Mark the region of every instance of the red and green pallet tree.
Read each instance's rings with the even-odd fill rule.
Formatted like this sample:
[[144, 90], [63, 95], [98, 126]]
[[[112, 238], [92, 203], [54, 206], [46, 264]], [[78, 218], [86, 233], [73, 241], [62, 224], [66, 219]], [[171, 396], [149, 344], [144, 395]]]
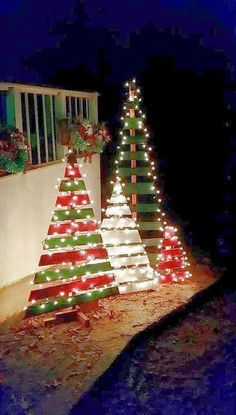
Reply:
[[181, 243], [177, 235], [176, 236], [177, 230], [174, 226], [166, 226], [164, 230], [164, 237], [162, 241], [161, 252], [158, 256], [157, 261], [158, 259], [157, 270], [160, 277], [160, 281], [165, 282], [176, 282], [183, 281], [187, 278], [191, 278], [190, 265], [186, 253], [181, 245]]
[[52, 312], [69, 307], [74, 307], [82, 303], [118, 294], [118, 290], [106, 249], [104, 248], [101, 236], [91, 203], [90, 198], [78, 164], [67, 164], [64, 177], [59, 184], [59, 194], [57, 198], [47, 237], [43, 243], [43, 247], [47, 252], [41, 256], [39, 266], [45, 268], [34, 275], [34, 286], [29, 297], [29, 304], [26, 308], [26, 316], [33, 316], [48, 312]]
[[137, 222], [139, 226], [139, 231], [151, 264], [155, 267], [157, 254], [160, 252], [161, 243], [163, 236], [164, 226], [167, 224], [164, 218], [165, 212], [162, 213], [160, 192], [155, 182], [157, 178], [155, 163], [151, 154], [152, 149], [148, 144], [148, 139], [149, 135], [146, 127], [144, 121], [145, 116], [140, 108], [140, 90], [136, 86], [135, 79], [125, 85], [128, 87], [127, 98], [123, 108], [124, 113], [121, 118], [123, 126], [120, 132], [121, 136], [121, 142], [118, 148], [118, 153], [116, 159], [116, 175], [121, 179], [124, 184], [123, 190], [126, 197], [129, 197], [132, 216]]

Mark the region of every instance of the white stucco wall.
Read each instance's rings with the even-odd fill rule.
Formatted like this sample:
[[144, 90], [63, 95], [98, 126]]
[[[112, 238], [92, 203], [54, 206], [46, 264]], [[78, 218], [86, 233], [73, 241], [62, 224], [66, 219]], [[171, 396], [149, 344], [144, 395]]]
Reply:
[[[46, 237], [48, 228], [58, 192], [55, 186], [58, 177], [63, 178], [65, 163], [59, 163], [49, 166], [43, 167], [30, 171], [25, 174], [0, 177], [0, 287], [10, 284], [34, 272], [38, 269], [38, 262], [42, 253], [42, 240]], [[87, 188], [91, 192], [90, 196], [94, 203], [94, 209], [96, 218], [100, 221], [101, 203], [100, 166], [100, 155], [94, 155], [92, 163], [82, 163], [81, 173], [86, 173], [85, 181]]]

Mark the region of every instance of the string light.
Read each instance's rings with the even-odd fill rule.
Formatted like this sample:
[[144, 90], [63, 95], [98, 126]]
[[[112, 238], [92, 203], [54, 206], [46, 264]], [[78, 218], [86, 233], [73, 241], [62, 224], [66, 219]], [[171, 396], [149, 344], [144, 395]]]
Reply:
[[[109, 219], [104, 219], [101, 226], [102, 228], [102, 235], [104, 243], [108, 246], [108, 252], [112, 266], [115, 267], [115, 273], [120, 293], [127, 292], [127, 289], [133, 291], [139, 290], [143, 281], [142, 279], [134, 285], [134, 281], [137, 279], [136, 275], [140, 274], [140, 261], [137, 261], [137, 254], [140, 258], [140, 250], [135, 247], [140, 248], [140, 238], [135, 221], [131, 217], [131, 212], [127, 204], [126, 199], [123, 194], [122, 189], [125, 185], [121, 181], [120, 177], [117, 177], [116, 181], [113, 185], [113, 192], [110, 201], [112, 202], [112, 206], [108, 206], [106, 210], [105, 217]], [[152, 270], [152, 275], [149, 279], [149, 286], [146, 288], [154, 288], [157, 282], [156, 277]], [[145, 252], [143, 257], [146, 263], [150, 263]], [[122, 249], [126, 246], [129, 246], [129, 251]], [[124, 214], [129, 214], [129, 217], [122, 217]], [[124, 236], [129, 235], [128, 239]], [[113, 248], [109, 248], [109, 246], [113, 246]], [[146, 276], [143, 277], [146, 281]], [[119, 255], [125, 255], [122, 257]]]
[[[68, 194], [71, 195], [71, 199], [66, 199], [62, 202], [57, 203], [57, 208], [62, 210], [52, 211], [53, 219], [56, 223], [49, 228], [58, 228], [58, 232], [51, 232], [52, 236], [48, 235], [46, 242], [44, 244], [44, 248], [49, 248], [49, 242], [52, 248], [51, 250], [57, 253], [64, 253], [66, 254], [74, 250], [75, 242], [73, 245], [72, 241], [77, 241], [79, 240], [77, 235], [72, 235], [71, 239], [66, 236], [72, 233], [73, 228], [78, 229], [78, 225], [71, 219], [69, 225], [65, 226], [62, 222], [65, 220], [61, 214], [68, 216], [67, 221], [73, 211], [71, 207], [75, 207], [78, 204], [85, 205], [90, 204], [94, 204], [93, 200], [90, 201], [86, 199], [78, 198], [80, 196], [68, 190], [61, 192], [60, 198], [67, 197]], [[76, 267], [51, 269], [38, 273], [38, 278], [43, 282], [39, 285], [39, 289], [43, 289], [43, 283], [45, 282], [49, 283], [53, 280], [61, 280], [64, 284], [67, 281], [81, 281], [81, 274], [80, 269], [85, 272], [88, 264], [90, 263], [98, 266], [97, 273], [94, 267], [95, 274], [91, 277], [96, 279], [98, 275], [102, 278], [105, 275], [103, 271], [98, 269], [101, 262], [101, 267], [104, 265], [109, 263], [105, 257], [105, 262], [101, 259], [96, 260], [96, 255], [88, 254], [86, 250], [81, 249], [80, 253], [85, 256], [85, 262]], [[30, 304], [35, 307], [31, 311], [38, 313], [48, 311], [53, 307], [57, 306], [57, 309], [65, 306], [65, 301], [71, 304], [73, 297], [73, 293], [78, 293], [78, 290], [71, 290], [68, 295], [68, 298], [65, 298], [65, 291], [60, 291], [59, 296], [63, 300], [47, 301], [48, 307], [46, 310], [46, 303], [39, 304], [33, 299]], [[63, 181], [65, 186], [69, 188], [73, 185], [77, 186], [82, 182], [77, 179], [77, 171], [69, 165], [66, 168], [66, 180]], [[89, 225], [88, 229], [84, 229], [88, 238], [98, 234], [96, 229], [91, 233], [92, 229], [90, 223], [93, 224], [99, 223], [100, 222], [94, 219], [90, 222], [89, 221], [92, 215], [88, 212], [83, 222], [85, 226], [87, 224]], [[96, 250], [99, 245], [92, 240], [85, 244], [92, 249]], [[107, 288], [116, 287], [116, 282], [114, 282], [114, 277], [110, 276], [111, 282], [110, 284], [106, 285]], [[67, 235], [57, 239], [63, 246], [56, 243], [58, 233], [63, 233]], [[90, 194], [90, 191], [82, 190], [79, 195]], [[54, 253], [49, 251], [49, 253], [44, 257], [53, 258]], [[77, 209], [73, 212], [82, 213], [81, 209]], [[95, 291], [96, 287], [93, 283], [90, 284]], [[76, 268], [77, 275], [71, 275], [72, 271], [74, 273]], [[61, 267], [65, 267], [66, 263], [64, 260]], [[48, 285], [48, 290], [52, 287], [53, 289], [53, 285]], [[65, 205], [69, 209], [62, 209]], [[87, 176], [84, 173], [82, 177]], [[58, 182], [62, 180], [58, 178]], [[106, 294], [109, 295], [109, 290]], [[48, 260], [50, 264], [51, 259]]]
[[[141, 239], [135, 240], [135, 232], [139, 235], [138, 230], [139, 225], [133, 220], [131, 212], [125, 200], [121, 198], [124, 196], [122, 190], [125, 186], [120, 177], [120, 167], [116, 171], [117, 176], [115, 184], [119, 183], [121, 191], [112, 195], [105, 215], [107, 219], [113, 221], [112, 226], [102, 227], [102, 233], [103, 245], [107, 247], [110, 262], [115, 262], [117, 258], [123, 259], [122, 264], [124, 264], [123, 280], [119, 282], [119, 276], [116, 277], [116, 281], [112, 281], [112, 286], [116, 284], [118, 278], [118, 283], [120, 294], [130, 290], [147, 289], [156, 286], [161, 278], [158, 272], [152, 270], [149, 265], [149, 261], [145, 251], [145, 244], [140, 243]], [[61, 181], [61, 186], [65, 187], [77, 186], [81, 181], [77, 180], [76, 171], [69, 164], [68, 169], [69, 171], [68, 176], [75, 176], [75, 179], [62, 180], [58, 178], [58, 182]], [[75, 203], [70, 205], [70, 210], [53, 211], [53, 220], [58, 221], [59, 216], [61, 219], [61, 211], [69, 217], [71, 210], [71, 206], [75, 206], [78, 201], [77, 196], [71, 191], [67, 190], [64, 194], [66, 196], [71, 194]], [[63, 248], [58, 248], [60, 252], [65, 252], [65, 249], [71, 250], [75, 249], [70, 244], [69, 238], [60, 238], [61, 243], [69, 242], [67, 246]], [[95, 261], [94, 255], [86, 255], [86, 250], [81, 249], [80, 254], [86, 256], [85, 264]], [[145, 136], [147, 139], [149, 136], [147, 130], [143, 125], [142, 119], [138, 118], [137, 124], [139, 129], [144, 128]], [[63, 270], [50, 270], [53, 279], [57, 274], [57, 278], [62, 278]], [[152, 170], [155, 170], [154, 163], [149, 158], [148, 152], [144, 152], [144, 159], [149, 162]], [[161, 224], [159, 229], [163, 231], [166, 223], [161, 221], [165, 214], [161, 211], [158, 220]], [[119, 162], [125, 159], [126, 152], [122, 151], [115, 163], [119, 167]], [[127, 136], [121, 130], [122, 144], [127, 142]], [[79, 276], [67, 274], [67, 278], [71, 280], [76, 281]], [[70, 303], [73, 297], [73, 293], [79, 292], [74, 289], [66, 300]], [[95, 249], [99, 245], [91, 241], [86, 245]], [[145, 280], [136, 280], [137, 271], [141, 273]], [[127, 112], [126, 117], [132, 118], [130, 110], [128, 112], [125, 104], [123, 109]], [[128, 217], [134, 222], [123, 222], [123, 224], [118, 222]], [[95, 288], [92, 282], [90, 283], [92, 290], [86, 293], [91, 296]], [[158, 194], [161, 192], [158, 189], [156, 190], [154, 185], [151, 185], [150, 189]], [[89, 202], [85, 199], [80, 202], [83, 206], [89, 203], [93, 204], [93, 201]], [[46, 273], [44, 277], [46, 281], [51, 281], [51, 277]], [[147, 263], [148, 267], [143, 267], [142, 263], [147, 257]], [[114, 235], [120, 232], [120, 236], [110, 238], [112, 231]], [[182, 266], [188, 265], [187, 258], [184, 258]], [[78, 237], [72, 233], [72, 240], [77, 241]], [[124, 122], [125, 127], [128, 127], [128, 121], [121, 117]], [[66, 205], [58, 203], [57, 208], [60, 209]], [[90, 194], [90, 191], [81, 191], [80, 194]], [[104, 288], [99, 288], [99, 292], [108, 287], [111, 285], [104, 285]], [[141, 118], [145, 119], [145, 114], [140, 110]], [[134, 98], [139, 100], [135, 92], [130, 102]], [[85, 215], [86, 219], [91, 219], [91, 214]], [[64, 297], [65, 294], [63, 290], [59, 295]], [[66, 233], [71, 233], [71, 229], [68, 227]], [[81, 214], [81, 209], [76, 210], [76, 212]], [[39, 305], [43, 310], [45, 304]], [[117, 273], [122, 270], [116, 267]], [[148, 147], [148, 151], [152, 151], [152, 147]], [[127, 238], [121, 236], [122, 231]], [[175, 273], [171, 278], [177, 278]], [[86, 272], [88, 278], [92, 276]], [[87, 232], [87, 236], [90, 237], [90, 232]], [[152, 176], [149, 171], [147, 176]], [[81, 177], [86, 177], [85, 172]], [[70, 227], [75, 227], [72, 222]], [[135, 102], [135, 108], [138, 109], [138, 107]], [[160, 196], [157, 202], [161, 202]], [[173, 259], [177, 261], [177, 255]], [[60, 305], [54, 301], [54, 305]], [[184, 274], [189, 277], [190, 273]], [[139, 87], [136, 92], [140, 92]], [[80, 268], [76, 266], [76, 271]], [[67, 281], [64, 277], [62, 281]], [[130, 269], [128, 266], [130, 260]], [[135, 83], [135, 79], [131, 82]], [[128, 82], [125, 86], [129, 86]], [[114, 184], [112, 180], [110, 184]], [[142, 148], [145, 148], [145, 143]], [[157, 178], [154, 175], [154, 180]], [[142, 257], [139, 256], [142, 252]], [[105, 235], [107, 233], [107, 240]], [[180, 250], [180, 243], [178, 245]], [[48, 255], [52, 255], [50, 252]], [[124, 256], [122, 258], [120, 254]]]

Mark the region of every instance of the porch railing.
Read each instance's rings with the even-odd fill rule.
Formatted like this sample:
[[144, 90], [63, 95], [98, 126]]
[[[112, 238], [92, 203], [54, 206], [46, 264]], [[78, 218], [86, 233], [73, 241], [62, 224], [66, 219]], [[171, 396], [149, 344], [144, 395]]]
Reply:
[[23, 132], [27, 138], [30, 149], [29, 162], [34, 165], [39, 165], [60, 159], [63, 154], [63, 148], [58, 144], [56, 126], [56, 120], [68, 115], [74, 117], [79, 115], [83, 118], [89, 118], [91, 122], [97, 123], [98, 119], [98, 92], [87, 92], [67, 90], [22, 84], [0, 82], [0, 125], [9, 125], [17, 128]]

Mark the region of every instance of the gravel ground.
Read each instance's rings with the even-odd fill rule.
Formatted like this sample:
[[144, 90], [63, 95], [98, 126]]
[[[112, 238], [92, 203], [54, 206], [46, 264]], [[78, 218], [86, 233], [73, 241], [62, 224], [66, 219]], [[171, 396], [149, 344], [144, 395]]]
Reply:
[[131, 347], [126, 349], [116, 361], [73, 408], [70, 415], [90, 414], [103, 415], [204, 415], [236, 415], [236, 291], [226, 291], [207, 303], [191, 312], [178, 323], [158, 334], [154, 328], [137, 338]]

